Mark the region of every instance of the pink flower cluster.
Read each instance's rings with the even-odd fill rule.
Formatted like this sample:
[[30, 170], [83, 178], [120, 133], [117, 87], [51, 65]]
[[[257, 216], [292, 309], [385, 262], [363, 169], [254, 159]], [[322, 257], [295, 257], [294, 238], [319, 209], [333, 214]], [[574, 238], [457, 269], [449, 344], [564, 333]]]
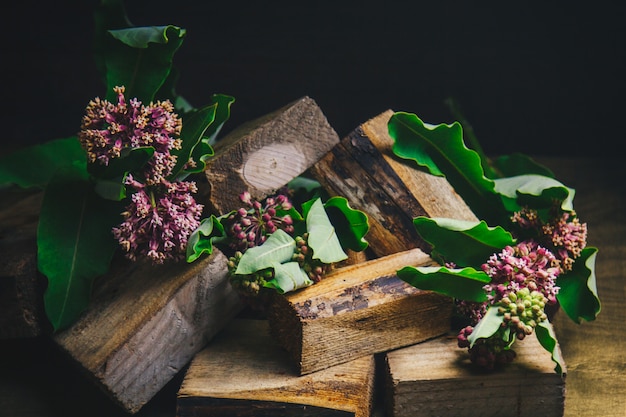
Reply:
[[182, 121], [174, 111], [173, 105], [168, 100], [144, 105], [135, 98], [127, 102], [124, 96], [125, 87], [117, 87], [113, 90], [118, 94], [117, 104], [96, 98], [89, 103], [82, 121], [79, 141], [87, 153], [89, 162], [108, 165], [111, 159], [121, 157], [123, 150], [141, 147], [153, 147], [154, 154], [140, 172], [128, 173], [125, 183], [133, 191], [130, 203], [122, 214], [124, 221], [117, 227], [113, 228], [113, 234], [130, 260], [147, 259], [157, 264], [170, 260], [184, 259], [188, 237], [199, 225], [204, 205], [197, 204], [191, 194], [197, 192], [195, 182], [170, 181], [166, 178], [172, 173], [177, 161], [176, 155], [172, 154], [172, 150], [181, 148], [182, 144], [179, 137], [182, 127]]
[[268, 236], [273, 233], [279, 228], [290, 234], [294, 232], [293, 221], [291, 215], [284, 213], [292, 208], [292, 204], [289, 199], [285, 194], [279, 194], [274, 197], [268, 197], [262, 202], [256, 200], [252, 198], [249, 192], [246, 191], [240, 194], [239, 199], [248, 207], [242, 207], [229, 216], [228, 221], [231, 224], [228, 230], [232, 240], [232, 248], [236, 250], [244, 251], [249, 248], [260, 245], [265, 242]]

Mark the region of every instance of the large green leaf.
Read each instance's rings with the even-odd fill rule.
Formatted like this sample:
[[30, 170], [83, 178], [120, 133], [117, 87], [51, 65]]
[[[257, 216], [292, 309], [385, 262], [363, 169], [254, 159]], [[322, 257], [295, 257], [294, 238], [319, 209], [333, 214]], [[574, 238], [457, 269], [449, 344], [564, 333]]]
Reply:
[[536, 336], [539, 342], [551, 355], [553, 362], [555, 362], [555, 372], [562, 375], [565, 368], [563, 359], [561, 355], [556, 336], [552, 327], [549, 321], [546, 320], [539, 323], [535, 328]]
[[495, 334], [501, 327], [504, 320], [504, 315], [498, 313], [498, 306], [490, 306], [485, 314], [476, 325], [468, 338], [469, 343], [472, 348], [478, 339], [488, 338]]
[[73, 323], [88, 304], [90, 299], [93, 280], [107, 271], [113, 254], [117, 246], [111, 232], [112, 227], [121, 221], [120, 213], [123, 208], [120, 203], [101, 199], [94, 191], [84, 167], [74, 166], [59, 171], [46, 188], [40, 214], [37, 235], [39, 269], [48, 279], [48, 286], [44, 295], [45, 311], [55, 331], [62, 329]]
[[134, 27], [110, 30], [111, 40], [105, 44], [102, 51], [106, 65], [107, 100], [116, 102], [117, 98], [113, 88], [117, 86], [126, 86], [125, 96], [138, 99], [146, 104], [153, 101], [157, 92], [166, 81], [172, 68], [173, 56], [181, 45], [186, 34], [185, 30], [173, 25], [165, 26]]
[[263, 269], [272, 267], [277, 263], [283, 263], [291, 260], [296, 248], [295, 240], [280, 228], [270, 235], [262, 245], [253, 247], [246, 250], [243, 255], [238, 264], [235, 274], [245, 275], [254, 273]]
[[598, 249], [594, 247], [588, 247], [582, 250], [581, 255], [574, 264], [572, 270], [565, 274], [559, 276], [556, 281], [556, 285], [560, 288], [557, 298], [561, 307], [570, 318], [577, 323], [581, 323], [581, 319], [587, 321], [593, 321], [601, 311], [601, 305], [597, 291], [595, 271], [595, 261]]
[[190, 234], [186, 248], [186, 259], [188, 263], [193, 262], [200, 257], [203, 253], [212, 254], [214, 243], [215, 243], [226, 237], [226, 235], [224, 227], [217, 217], [213, 215], [202, 220], [199, 227]]
[[450, 183], [479, 218], [485, 219], [489, 224], [500, 224], [502, 219], [502, 204], [499, 198], [495, 193], [493, 181], [485, 176], [479, 155], [465, 146], [461, 125], [456, 122], [450, 125], [442, 124], [435, 126], [425, 124], [414, 114], [402, 112], [395, 112], [388, 122], [388, 130], [390, 135], [394, 140], [392, 150], [398, 157], [415, 161], [418, 165], [427, 169], [433, 175], [445, 176]]
[[493, 160], [493, 165], [497, 171], [500, 177], [510, 177], [529, 174], [535, 174], [553, 178], [555, 177], [554, 173], [548, 168], [527, 155], [520, 153], [515, 153], [508, 155], [503, 155], [499, 156]]
[[501, 250], [508, 245], [515, 245], [515, 240], [510, 233], [499, 226], [489, 228], [484, 221], [474, 222], [444, 218], [430, 218], [421, 216], [414, 219], [414, 224], [421, 237], [433, 246], [432, 257], [441, 263], [452, 261], [461, 267], [468, 266], [478, 269], [488, 260], [491, 255]]
[[281, 294], [293, 291], [297, 289], [307, 287], [313, 284], [313, 282], [299, 265], [299, 262], [292, 262], [281, 263], [275, 262], [272, 267], [274, 271], [274, 278], [271, 280], [266, 282], [264, 286], [268, 288], [272, 288]]
[[310, 206], [306, 215], [306, 226], [309, 234], [308, 239], [308, 245], [313, 251], [312, 259], [318, 259], [324, 263], [329, 264], [347, 259], [347, 256], [343, 250], [334, 228], [330, 220], [320, 199], [318, 198]]
[[518, 176], [498, 179], [494, 180], [495, 188], [496, 192], [502, 196], [503, 203], [507, 210], [512, 212], [517, 211], [524, 206], [529, 206], [537, 209], [553, 207], [554, 201], [561, 201], [561, 209], [565, 211], [573, 211], [573, 199], [576, 191], [567, 187], [553, 178], [532, 174]]
[[335, 228], [339, 240], [343, 249], [350, 249], [357, 252], [365, 250], [368, 246], [365, 236], [369, 230], [369, 224], [367, 215], [362, 211], [351, 208], [346, 198], [339, 196], [333, 196], [324, 203], [324, 207], [332, 224]]
[[470, 267], [459, 269], [451, 269], [443, 267], [422, 267], [406, 266], [397, 271], [397, 276], [404, 281], [419, 289], [428, 290], [451, 297], [463, 300], [479, 302], [487, 301], [487, 295], [483, 288], [490, 280], [486, 273], [474, 269]]
[[41, 144], [35, 145], [18, 150], [0, 159], [0, 185], [7, 184], [15, 184], [24, 188], [36, 187], [44, 188], [54, 175], [58, 169], [77, 164], [86, 166], [87, 162], [86, 154], [76, 136], [62, 139], [57, 139]]
[[205, 138], [204, 139], [209, 145], [213, 145], [217, 142], [217, 138], [226, 121], [228, 121], [230, 117], [230, 111], [231, 105], [235, 102], [235, 98], [231, 96], [223, 94], [215, 94], [211, 96], [211, 103], [217, 104], [217, 107], [214, 121], [207, 129], [204, 134]]

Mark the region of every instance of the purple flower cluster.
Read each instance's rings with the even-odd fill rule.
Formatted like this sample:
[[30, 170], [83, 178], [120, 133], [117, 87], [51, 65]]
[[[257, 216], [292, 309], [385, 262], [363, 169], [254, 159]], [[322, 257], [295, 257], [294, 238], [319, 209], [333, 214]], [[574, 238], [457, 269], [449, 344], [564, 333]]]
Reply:
[[[459, 347], [467, 347], [473, 363], [491, 369], [498, 363], [508, 363], [516, 356], [502, 341], [506, 339], [501, 332], [509, 327], [513, 336], [520, 340], [532, 332], [535, 326], [547, 318], [543, 308], [548, 304], [556, 304], [559, 287], [554, 283], [561, 272], [556, 258], [550, 251], [532, 240], [521, 242], [514, 246], [507, 246], [499, 253], [494, 254], [482, 266], [483, 271], [492, 279], [483, 287], [487, 295], [487, 301], [483, 303], [457, 301], [457, 311], [470, 319], [471, 325], [464, 327], [457, 336]], [[502, 328], [489, 338], [480, 338], [471, 348], [468, 339], [475, 326], [484, 316], [490, 306], [495, 306], [504, 319]]]
[[538, 241], [553, 252], [557, 259], [560, 268], [563, 273], [571, 270], [574, 263], [586, 246], [587, 238], [587, 227], [586, 223], [581, 223], [577, 217], [575, 211], [567, 212], [562, 212], [555, 206], [550, 215], [548, 221], [542, 221], [536, 210], [525, 208], [515, 213], [512, 217], [512, 221], [520, 227], [522, 233], [529, 231], [536, 232]]
[[117, 104], [96, 98], [88, 104], [78, 137], [87, 154], [89, 162], [108, 165], [111, 159], [122, 156], [123, 150], [141, 147], [153, 147], [154, 154], [140, 172], [129, 173], [125, 181], [128, 188], [133, 190], [130, 203], [122, 214], [124, 221], [117, 227], [113, 228], [113, 234], [130, 260], [147, 259], [157, 264], [184, 258], [189, 235], [199, 226], [203, 208], [191, 195], [198, 191], [194, 182], [170, 181], [166, 178], [172, 173], [178, 158], [171, 152], [181, 148], [182, 143], [179, 137], [183, 124], [169, 100], [144, 105], [135, 98], [127, 102], [124, 96], [125, 87], [117, 87], [113, 90], [118, 94]]
[[252, 198], [249, 192], [246, 191], [240, 194], [240, 200], [248, 207], [243, 207], [232, 213], [228, 218], [229, 227], [228, 231], [232, 239], [231, 247], [235, 250], [244, 251], [251, 247], [258, 246], [265, 242], [268, 236], [280, 228], [291, 235], [294, 231], [292, 216], [285, 213], [292, 208], [292, 204], [289, 199], [285, 194], [280, 194], [274, 197], [268, 197], [261, 202]]

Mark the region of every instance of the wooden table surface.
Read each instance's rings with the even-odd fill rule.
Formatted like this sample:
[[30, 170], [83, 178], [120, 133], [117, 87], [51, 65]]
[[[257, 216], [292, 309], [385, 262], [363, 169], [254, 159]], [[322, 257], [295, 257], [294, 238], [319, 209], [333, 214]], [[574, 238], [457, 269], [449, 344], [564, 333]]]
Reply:
[[[557, 314], [554, 325], [567, 367], [565, 416], [578, 417], [584, 416], [619, 417], [626, 416], [626, 350], [623, 346], [626, 338], [626, 222], [622, 216], [626, 209], [626, 163], [614, 157], [605, 159], [593, 158], [536, 158], [555, 171], [557, 179], [576, 190], [574, 205], [581, 220], [588, 224], [589, 231], [588, 244], [599, 248], [596, 263], [596, 275], [602, 310], [597, 320], [589, 323], [575, 324], [563, 314]], [[72, 363], [45, 337], [0, 341], [0, 416], [14, 417], [129, 416], [87, 381]], [[184, 370], [135, 416], [166, 417], [175, 416], [177, 390], [182, 380]]]

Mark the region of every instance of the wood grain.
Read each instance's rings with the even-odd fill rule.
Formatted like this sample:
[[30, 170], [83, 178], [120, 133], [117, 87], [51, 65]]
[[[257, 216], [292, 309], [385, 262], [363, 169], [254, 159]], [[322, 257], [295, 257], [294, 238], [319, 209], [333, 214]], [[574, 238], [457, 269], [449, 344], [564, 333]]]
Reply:
[[227, 277], [226, 258], [218, 249], [214, 253], [191, 264], [174, 264], [165, 266], [137, 265], [124, 264], [121, 260], [99, 284], [88, 309], [76, 323], [66, 330], [54, 335], [54, 341], [76, 361], [90, 379], [102, 387], [114, 400], [131, 413], [137, 412], [205, 346], [208, 341], [232, 319], [241, 308], [238, 296], [231, 287]]
[[268, 323], [264, 320], [249, 320], [237, 319], [215, 338], [206, 348], [196, 355], [188, 369], [178, 394], [177, 405], [177, 417], [202, 416], [349, 416], [362, 417], [369, 416], [371, 411], [374, 379], [374, 356], [363, 357], [307, 376], [299, 376], [285, 356], [283, 351], [270, 336]]
[[240, 207], [241, 203], [238, 197], [241, 192], [249, 191], [253, 198], [260, 199], [275, 192], [297, 176], [303, 173], [339, 142], [339, 138], [314, 100], [308, 97], [303, 97], [269, 114], [240, 126], [214, 145], [215, 155], [208, 161], [205, 172], [209, 187], [204, 203], [216, 215], [223, 214]]
[[421, 171], [394, 156], [391, 148], [393, 141], [387, 130], [387, 123], [394, 111], [387, 110], [355, 129], [308, 171], [330, 195], [339, 195], [347, 198], [352, 207], [364, 211], [369, 216], [370, 230], [366, 238], [370, 243], [370, 250], [378, 256], [384, 256], [416, 247], [428, 252], [431, 246], [417, 234], [412, 220], [417, 216], [438, 217], [446, 217], [464, 220], [476, 220], [475, 216], [466, 204], [443, 177], [437, 177]]
[[414, 344], [442, 334], [449, 330], [452, 307], [451, 299], [426, 291], [419, 290], [396, 277], [396, 270], [408, 265], [433, 265], [432, 259], [418, 248], [404, 252], [337, 269], [316, 285], [282, 296], [275, 296], [270, 306], [268, 316], [272, 333], [280, 345], [285, 348], [299, 373], [303, 375], [364, 356]]
[[513, 345], [518, 356], [514, 362], [503, 368], [490, 373], [477, 371], [470, 362], [466, 349], [458, 349], [455, 334], [386, 353], [386, 407], [388, 416], [399, 417], [419, 416], [430, 417], [444, 415], [470, 417], [474, 416], [529, 417], [537, 416], [554, 417], [563, 415], [565, 392], [565, 379], [556, 373], [550, 355], [538, 342], [535, 335]]

